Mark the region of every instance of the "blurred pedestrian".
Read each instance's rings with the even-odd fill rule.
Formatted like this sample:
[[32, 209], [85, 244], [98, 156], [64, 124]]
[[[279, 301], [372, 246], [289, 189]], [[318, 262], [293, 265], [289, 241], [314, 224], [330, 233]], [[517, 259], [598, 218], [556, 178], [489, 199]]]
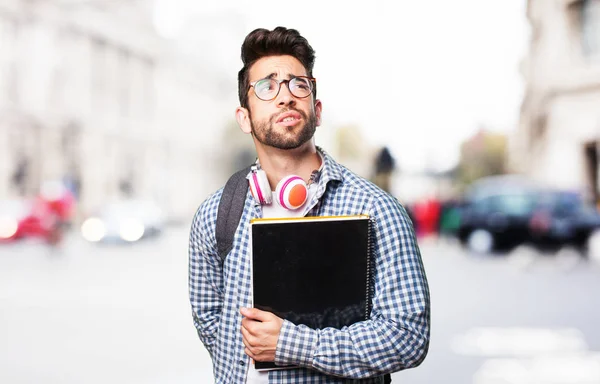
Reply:
[[[204, 201], [194, 216], [189, 243], [189, 290], [195, 327], [212, 358], [216, 383], [337, 383], [345, 378], [357, 383], [389, 383], [390, 373], [419, 365], [427, 354], [429, 342], [429, 292], [420, 254], [407, 214], [397, 200], [372, 183], [358, 176], [339, 164], [324, 150], [316, 146], [313, 135], [320, 124], [323, 105], [316, 97], [316, 80], [312, 76], [315, 54], [308, 41], [295, 30], [279, 27], [273, 30], [256, 29], [247, 36], [242, 46], [243, 67], [238, 75], [240, 106], [236, 110], [237, 121], [242, 131], [252, 136], [258, 157], [244, 179], [243, 210], [232, 248], [222, 264], [218, 254], [215, 229], [219, 202], [224, 197], [222, 188]], [[250, 218], [265, 217], [333, 216], [367, 214], [374, 218], [373, 243], [376, 268], [372, 311], [369, 319], [341, 329], [314, 329], [282, 319], [271, 313], [252, 308], [251, 253], [249, 227]], [[279, 193], [271, 202], [272, 191], [286, 188], [286, 181], [302, 179], [299, 200]], [[296, 368], [258, 372], [251, 366], [252, 361], [273, 361], [278, 365], [292, 365]], [[359, 73], [351, 84], [363, 84]], [[365, 97], [359, 89], [351, 88], [357, 97]]]
[[30, 163], [26, 157], [22, 156], [17, 162], [13, 173], [11, 178], [14, 186], [20, 196], [25, 196], [27, 191], [26, 181], [29, 173]]
[[385, 191], [391, 194], [391, 180], [392, 174], [395, 168], [395, 160], [387, 147], [383, 147], [378, 153], [375, 159], [374, 174], [372, 180], [375, 184]]

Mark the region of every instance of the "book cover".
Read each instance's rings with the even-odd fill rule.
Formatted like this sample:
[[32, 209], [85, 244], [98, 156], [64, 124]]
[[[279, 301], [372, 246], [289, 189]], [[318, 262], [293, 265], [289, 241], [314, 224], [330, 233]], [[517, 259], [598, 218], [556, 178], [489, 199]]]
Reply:
[[[332, 327], [340, 329], [368, 318], [371, 304], [371, 271], [370, 218], [365, 215], [350, 216], [308, 217], [287, 219], [256, 219], [251, 222], [253, 258], [252, 270], [253, 278], [253, 307], [273, 313], [296, 324], [303, 324], [314, 329]], [[283, 368], [271, 363], [255, 362], [255, 369]]]

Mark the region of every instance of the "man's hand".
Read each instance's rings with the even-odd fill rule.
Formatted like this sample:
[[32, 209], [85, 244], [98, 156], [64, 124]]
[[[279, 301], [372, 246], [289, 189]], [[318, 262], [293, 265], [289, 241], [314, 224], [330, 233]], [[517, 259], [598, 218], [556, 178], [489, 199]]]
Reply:
[[243, 315], [241, 331], [246, 354], [255, 361], [267, 362], [271, 362], [275, 360], [275, 353], [280, 331], [283, 324], [283, 320], [270, 312], [262, 311], [255, 308], [241, 308], [239, 312]]

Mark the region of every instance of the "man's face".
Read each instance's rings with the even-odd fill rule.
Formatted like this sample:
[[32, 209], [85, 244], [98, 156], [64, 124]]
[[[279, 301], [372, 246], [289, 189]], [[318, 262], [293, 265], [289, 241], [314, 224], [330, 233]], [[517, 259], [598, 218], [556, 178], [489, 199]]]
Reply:
[[[256, 140], [263, 145], [285, 150], [297, 148], [311, 140], [320, 122], [321, 104], [319, 100], [315, 101], [313, 94], [305, 98], [298, 98], [291, 94], [287, 84], [283, 83], [276, 98], [269, 101], [260, 100], [254, 93], [254, 87], [249, 89], [248, 116], [249, 128]], [[296, 58], [287, 56], [271, 56], [263, 58], [254, 63], [249, 71], [250, 83], [269, 77], [278, 80], [288, 80], [295, 76], [307, 76], [306, 70]]]

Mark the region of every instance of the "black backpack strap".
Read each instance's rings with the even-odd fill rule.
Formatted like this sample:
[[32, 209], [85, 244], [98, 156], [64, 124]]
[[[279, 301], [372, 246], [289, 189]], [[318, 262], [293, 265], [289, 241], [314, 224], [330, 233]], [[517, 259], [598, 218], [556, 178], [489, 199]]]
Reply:
[[231, 176], [225, 185], [219, 204], [216, 225], [216, 237], [218, 254], [221, 261], [222, 266], [227, 255], [232, 250], [234, 236], [244, 209], [245, 201], [249, 185], [246, 177], [250, 170], [250, 166], [237, 172]]

